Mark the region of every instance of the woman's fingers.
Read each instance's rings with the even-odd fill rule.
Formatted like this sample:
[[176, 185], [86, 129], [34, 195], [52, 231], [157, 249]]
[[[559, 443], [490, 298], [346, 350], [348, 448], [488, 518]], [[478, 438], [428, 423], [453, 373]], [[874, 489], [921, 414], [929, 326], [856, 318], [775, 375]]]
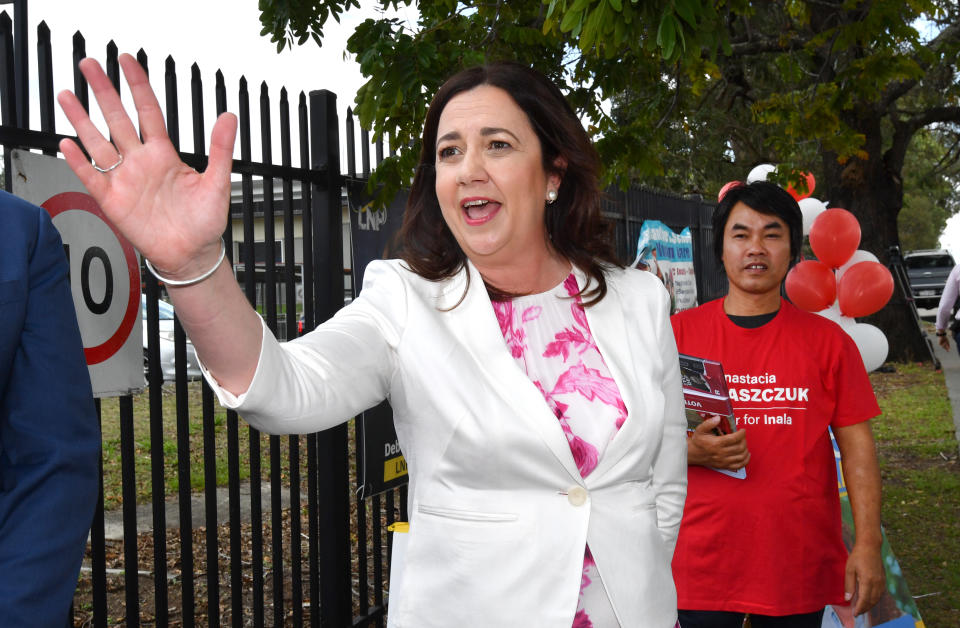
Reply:
[[86, 111], [73, 93], [68, 91], [58, 93], [58, 102], [91, 158], [106, 167], [116, 162], [118, 158], [118, 151], [100, 132], [90, 119]]
[[[102, 167], [108, 167], [117, 161], [116, 153], [128, 152], [139, 146], [140, 140], [137, 131], [126, 112], [116, 89], [97, 61], [91, 58], [86, 58], [79, 63], [79, 67], [92, 90], [109, 129], [113, 141], [117, 148], [104, 146], [101, 142], [91, 145], [84, 136], [80, 137], [91, 156]], [[102, 140], [102, 134], [96, 133]], [[103, 142], [109, 143], [104, 138]]]
[[59, 147], [71, 169], [94, 198], [100, 201], [106, 192], [108, 180], [95, 170], [81, 150], [72, 139], [64, 139], [60, 141]]
[[132, 94], [138, 115], [139, 126], [144, 142], [156, 139], [168, 139], [163, 116], [159, 103], [151, 86], [147, 75], [138, 61], [132, 56], [126, 53], [119, 56], [119, 62]]
[[228, 186], [232, 163], [233, 153], [237, 129], [237, 117], [230, 113], [223, 113], [217, 118], [211, 133], [208, 164], [204, 174], [205, 177], [210, 176], [214, 180], [226, 181]]

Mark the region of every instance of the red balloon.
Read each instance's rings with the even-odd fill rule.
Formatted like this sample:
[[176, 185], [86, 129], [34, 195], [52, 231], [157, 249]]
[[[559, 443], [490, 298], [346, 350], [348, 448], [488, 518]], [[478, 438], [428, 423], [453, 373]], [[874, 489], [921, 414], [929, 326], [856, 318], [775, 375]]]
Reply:
[[880, 310], [888, 301], [894, 292], [894, 280], [889, 270], [882, 263], [871, 261], [864, 261], [855, 264], [845, 271], [839, 282], [838, 291], [839, 304], [842, 315], [854, 318], [867, 316]]
[[818, 259], [832, 268], [838, 268], [848, 261], [859, 246], [861, 235], [860, 226], [855, 216], [850, 212], [841, 208], [831, 208], [821, 213], [816, 219], [811, 227], [809, 234], [810, 245]]
[[795, 200], [799, 201], [812, 195], [815, 188], [815, 179], [812, 173], [807, 172], [802, 175], [806, 184], [806, 191], [802, 193], [797, 190], [791, 185], [787, 185], [787, 192], [791, 194]]
[[739, 181], [731, 181], [723, 185], [718, 194], [718, 202], [721, 201], [728, 191], [732, 189], [743, 185], [743, 182]]
[[836, 298], [837, 284], [834, 272], [826, 265], [818, 261], [807, 260], [801, 262], [792, 268], [786, 276], [785, 284], [786, 292], [793, 304], [802, 309], [813, 312], [818, 312], [831, 306]]

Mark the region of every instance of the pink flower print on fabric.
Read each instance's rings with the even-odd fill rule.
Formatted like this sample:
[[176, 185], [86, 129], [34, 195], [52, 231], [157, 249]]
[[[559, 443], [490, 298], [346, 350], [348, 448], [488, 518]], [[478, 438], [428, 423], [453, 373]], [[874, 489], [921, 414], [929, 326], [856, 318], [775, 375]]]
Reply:
[[561, 425], [570, 447], [575, 462], [583, 478], [587, 477], [596, 467], [598, 463], [599, 457], [597, 448], [573, 433], [566, 421], [561, 421]]
[[534, 381], [534, 383], [545, 399], [557, 418], [570, 447], [572, 455], [582, 477], [586, 477], [597, 466], [599, 459], [598, 449], [572, 432], [567, 415], [568, 405], [555, 399], [551, 393], [545, 390], [539, 381]]
[[571, 274], [564, 283], [566, 289], [569, 296], [574, 297], [574, 303], [571, 304], [571, 311], [576, 324], [585, 331], [590, 343], [593, 344], [592, 339], [592, 335], [590, 331], [585, 312], [579, 293], [579, 286], [577, 285], [576, 278]]
[[523, 323], [530, 322], [539, 318], [542, 308], [539, 306], [533, 306], [525, 309], [522, 314], [522, 319]]
[[596, 564], [588, 545], [585, 549], [584, 561], [582, 569], [581, 591], [592, 582], [588, 573], [591, 567], [594, 567]]
[[577, 353], [581, 354], [592, 348], [592, 344], [582, 331], [577, 329], [564, 329], [555, 335], [556, 340], [548, 344], [543, 354], [544, 357], [550, 357], [561, 356], [565, 363], [569, 358], [572, 348], [577, 346]]
[[581, 363], [570, 368], [560, 376], [551, 393], [555, 396], [562, 393], [577, 392], [590, 402], [597, 398], [603, 403], [610, 406], [625, 408], [617, 386], [612, 378], [603, 376], [598, 370], [589, 368]]
[[612, 378], [603, 376], [597, 369], [591, 369], [582, 364], [578, 364], [562, 374], [551, 392], [551, 396], [574, 392], [578, 393], [589, 401], [597, 399], [606, 405], [617, 408], [618, 416], [616, 420], [616, 429], [620, 429], [627, 418], [627, 410], [615, 382]]
[[[612, 376], [594, 339], [578, 294], [579, 288], [575, 275], [570, 274], [558, 289], [545, 293], [520, 297], [511, 301], [492, 303], [507, 349], [518, 365], [540, 392], [561, 428], [582, 478], [586, 477], [596, 468], [606, 448], [626, 420], [626, 409]], [[572, 626], [576, 628], [591, 628], [598, 622], [603, 625], [615, 625], [615, 617], [601, 577], [587, 546], [584, 557], [580, 596]]]
[[593, 624], [586, 612], [586, 611], [581, 609], [576, 612], [572, 626], [572, 628], [593, 628]]
[[595, 561], [590, 551], [589, 546], [586, 546], [585, 551], [581, 580], [580, 597], [578, 604], [578, 608], [573, 621], [572, 628], [592, 628], [593, 624], [586, 610], [582, 608], [584, 592], [591, 583], [590, 572], [595, 566]]
[[555, 340], [547, 345], [542, 357], [562, 356], [564, 362], [566, 362], [575, 348], [578, 356], [591, 349], [596, 349], [579, 295], [579, 289], [575, 278], [572, 274], [565, 280], [563, 285], [569, 296], [574, 297], [574, 301], [569, 305], [575, 324], [573, 328], [566, 328], [555, 334]]
[[542, 394], [554, 414], [557, 418], [570, 447], [575, 462], [582, 477], [586, 477], [598, 464], [599, 456], [597, 448], [573, 433], [566, 415], [569, 405], [558, 401], [547, 391], [543, 387], [539, 381], [533, 381], [535, 385]]
[[[512, 301], [493, 301], [492, 305], [503, 336], [511, 353], [514, 358], [521, 358], [526, 348], [526, 333], [522, 324], [515, 327], [514, 307]], [[526, 323], [534, 320], [539, 317], [541, 309], [538, 305], [524, 309], [521, 316], [521, 323]]]

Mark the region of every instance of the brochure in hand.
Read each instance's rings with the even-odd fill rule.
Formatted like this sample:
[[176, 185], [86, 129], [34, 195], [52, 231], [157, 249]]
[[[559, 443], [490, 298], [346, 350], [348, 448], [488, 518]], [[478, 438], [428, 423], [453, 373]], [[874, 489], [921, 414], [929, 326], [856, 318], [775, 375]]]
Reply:
[[[688, 427], [688, 431], [692, 432], [704, 421], [717, 414], [722, 418], [713, 432], [719, 436], [737, 431], [735, 416], [729, 399], [729, 395], [721, 363], [716, 361], [698, 357], [680, 354], [679, 361]], [[743, 468], [736, 471], [713, 469], [719, 472], [737, 478], [744, 479], [747, 471]]]

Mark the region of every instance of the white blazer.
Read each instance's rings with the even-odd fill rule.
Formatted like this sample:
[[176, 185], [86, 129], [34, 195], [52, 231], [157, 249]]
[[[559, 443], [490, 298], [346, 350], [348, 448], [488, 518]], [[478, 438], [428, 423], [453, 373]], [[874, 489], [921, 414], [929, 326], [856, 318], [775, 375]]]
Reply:
[[[411, 523], [400, 591], [391, 591], [390, 624], [399, 628], [498, 626], [569, 628], [578, 602], [585, 543], [589, 545], [621, 626], [632, 628], [672, 628], [676, 620], [676, 596], [670, 566], [685, 497], [687, 466], [685, 424], [676, 347], [668, 317], [669, 297], [652, 274], [633, 270], [610, 271], [606, 298], [585, 310], [590, 328], [625, 402], [629, 416], [588, 478], [581, 477], [559, 423], [542, 396], [510, 356], [479, 272], [471, 265], [452, 279], [432, 283], [407, 270], [400, 261], [370, 263], [361, 295], [315, 332], [280, 345], [266, 329], [258, 368], [248, 391], [238, 398], [218, 388], [221, 403], [238, 410], [252, 426], [269, 433], [308, 433], [333, 426], [388, 397], [410, 478], [408, 511]], [[586, 276], [577, 271], [581, 286]]]

